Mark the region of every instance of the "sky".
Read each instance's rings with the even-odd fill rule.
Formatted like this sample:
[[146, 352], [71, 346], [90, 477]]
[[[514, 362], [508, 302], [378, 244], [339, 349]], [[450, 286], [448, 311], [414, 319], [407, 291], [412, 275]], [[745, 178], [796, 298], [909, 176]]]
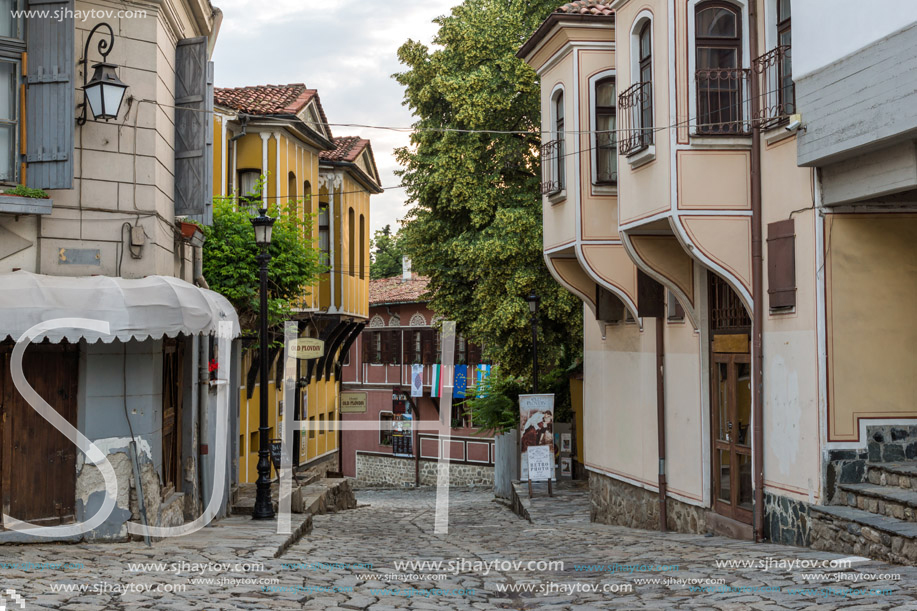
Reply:
[[[400, 127], [410, 126], [414, 121], [409, 109], [403, 105], [403, 88], [389, 75], [404, 70], [397, 58], [397, 48], [410, 38], [429, 44], [438, 29], [433, 19], [448, 12], [459, 0], [384, 0], [377, 2], [333, 0], [212, 0], [225, 14], [213, 56], [216, 87], [231, 87], [302, 82], [317, 90], [329, 122]], [[399, 185], [394, 172], [398, 167], [393, 155], [393, 149], [408, 144], [408, 133], [360, 128], [331, 127], [333, 136], [357, 135], [370, 139], [383, 187]], [[406, 211], [404, 189], [393, 188], [372, 197], [370, 220], [373, 232], [390, 223], [394, 231]]]

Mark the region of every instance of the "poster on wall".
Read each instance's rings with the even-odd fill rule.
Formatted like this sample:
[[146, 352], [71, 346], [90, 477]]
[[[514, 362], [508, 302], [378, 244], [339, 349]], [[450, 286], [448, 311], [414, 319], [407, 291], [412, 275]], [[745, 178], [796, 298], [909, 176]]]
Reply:
[[572, 446], [572, 437], [570, 433], [563, 433], [561, 436], [561, 453], [570, 453]]
[[566, 476], [572, 476], [572, 459], [568, 457], [563, 457], [560, 459], [561, 471], [561, 475]]
[[396, 416], [392, 424], [392, 448], [394, 456], [413, 457], [412, 438], [412, 429], [413, 419], [411, 414], [403, 414], [399, 416]]
[[403, 414], [406, 412], [407, 398], [399, 387], [394, 387], [392, 395], [392, 411], [394, 415]]
[[[530, 446], [548, 446], [550, 455], [554, 457], [554, 439], [553, 430], [554, 408], [554, 394], [531, 394], [519, 396], [521, 429], [520, 448], [521, 480], [529, 480], [527, 451]], [[554, 464], [552, 459], [552, 470]]]

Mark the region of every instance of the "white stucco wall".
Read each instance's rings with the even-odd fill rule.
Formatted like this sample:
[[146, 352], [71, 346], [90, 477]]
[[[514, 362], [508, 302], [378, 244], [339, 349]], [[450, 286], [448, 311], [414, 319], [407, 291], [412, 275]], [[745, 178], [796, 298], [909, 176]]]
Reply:
[[792, 0], [792, 37], [794, 78], [798, 79], [855, 52], [867, 45], [903, 28], [917, 20], [917, 3], [912, 0], [872, 0], [866, 4], [858, 0]]

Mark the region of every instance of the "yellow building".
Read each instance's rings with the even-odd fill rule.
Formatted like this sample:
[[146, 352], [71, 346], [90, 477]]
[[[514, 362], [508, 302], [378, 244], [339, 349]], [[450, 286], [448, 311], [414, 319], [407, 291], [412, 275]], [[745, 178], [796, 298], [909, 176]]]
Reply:
[[[353, 137], [333, 138], [317, 92], [302, 84], [216, 89], [214, 100], [214, 196], [236, 196], [251, 193], [260, 177], [266, 176], [262, 193], [263, 203], [295, 201], [301, 216], [312, 215], [312, 240], [323, 252], [328, 270], [302, 297], [295, 310], [301, 336], [325, 340], [325, 357], [298, 362], [298, 387], [293, 413], [298, 420], [309, 420], [314, 426], [294, 440], [294, 459], [301, 468], [320, 472], [337, 469], [338, 431], [335, 426], [339, 392], [340, 367], [350, 345], [365, 325], [368, 313], [370, 195], [382, 192], [369, 140]], [[252, 367], [254, 354], [250, 351], [243, 356], [239, 424], [239, 482], [254, 482], [257, 478], [259, 402], [258, 377]], [[276, 375], [272, 374], [269, 391], [270, 438], [279, 438], [280, 393], [276, 392]]]

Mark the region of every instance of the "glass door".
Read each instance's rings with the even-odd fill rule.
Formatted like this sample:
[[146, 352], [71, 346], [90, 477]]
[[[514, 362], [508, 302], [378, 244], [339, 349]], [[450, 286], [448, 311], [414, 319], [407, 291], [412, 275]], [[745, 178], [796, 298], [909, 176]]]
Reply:
[[749, 354], [734, 354], [712, 353], [713, 463], [714, 506], [717, 513], [747, 523], [752, 523], [751, 417], [751, 371]]

